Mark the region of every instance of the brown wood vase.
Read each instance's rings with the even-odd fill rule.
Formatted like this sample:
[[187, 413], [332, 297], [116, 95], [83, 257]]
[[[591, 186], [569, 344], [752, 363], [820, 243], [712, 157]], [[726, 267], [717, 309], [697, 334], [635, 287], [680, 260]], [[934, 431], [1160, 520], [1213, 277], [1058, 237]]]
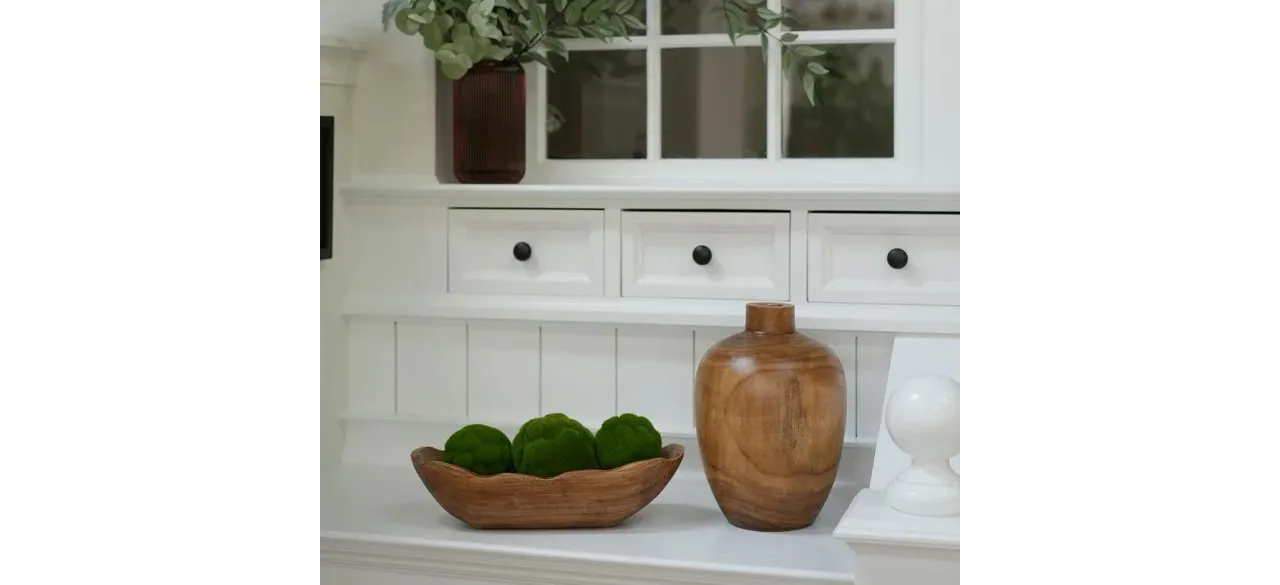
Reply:
[[525, 70], [517, 63], [503, 63], [496, 61], [483, 61], [476, 64], [460, 79], [453, 81], [453, 168], [455, 177], [462, 183], [505, 184], [519, 183], [524, 177], [526, 170], [526, 98]]
[[619, 525], [651, 503], [669, 483], [682, 462], [685, 447], [673, 443], [664, 447], [662, 457], [637, 461], [614, 469], [570, 471], [551, 478], [512, 473], [483, 476], [440, 460], [443, 452], [433, 447], [421, 447], [411, 452], [411, 459], [418, 476], [438, 504], [453, 517], [476, 529], [531, 529], [606, 528]]
[[846, 383], [841, 361], [826, 345], [796, 331], [793, 305], [780, 303], [748, 303], [745, 330], [713, 344], [698, 365], [695, 392], [697, 435], [705, 472], [716, 501], [729, 523], [740, 528], [758, 531], [781, 531], [801, 529], [812, 524], [824, 505], [834, 484], [843, 448], [846, 419]]

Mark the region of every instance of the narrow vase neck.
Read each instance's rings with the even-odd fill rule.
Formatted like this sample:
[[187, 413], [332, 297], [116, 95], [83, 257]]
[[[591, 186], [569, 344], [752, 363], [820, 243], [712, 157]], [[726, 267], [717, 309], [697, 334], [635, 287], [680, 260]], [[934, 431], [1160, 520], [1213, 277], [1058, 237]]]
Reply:
[[794, 306], [790, 304], [780, 303], [748, 303], [746, 310], [746, 330], [753, 333], [780, 334], [792, 333], [796, 332]]

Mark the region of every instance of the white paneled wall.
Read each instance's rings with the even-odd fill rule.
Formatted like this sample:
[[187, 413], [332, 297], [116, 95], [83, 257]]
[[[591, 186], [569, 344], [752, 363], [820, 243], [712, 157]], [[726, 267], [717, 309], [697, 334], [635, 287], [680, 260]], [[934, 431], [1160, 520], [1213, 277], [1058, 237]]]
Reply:
[[[479, 422], [502, 427], [517, 427], [530, 417], [562, 411], [594, 429], [614, 413], [633, 412], [649, 417], [664, 435], [692, 435], [694, 431], [693, 381], [697, 365], [710, 346], [739, 330], [732, 328], [687, 328], [671, 326], [620, 326], [593, 324], [437, 320], [393, 321], [355, 320], [350, 323], [350, 386], [348, 414], [355, 416], [397, 417], [450, 423]], [[831, 347], [844, 366], [849, 393], [847, 441], [870, 440], [876, 438], [892, 343], [892, 335], [828, 331], [806, 332]]]

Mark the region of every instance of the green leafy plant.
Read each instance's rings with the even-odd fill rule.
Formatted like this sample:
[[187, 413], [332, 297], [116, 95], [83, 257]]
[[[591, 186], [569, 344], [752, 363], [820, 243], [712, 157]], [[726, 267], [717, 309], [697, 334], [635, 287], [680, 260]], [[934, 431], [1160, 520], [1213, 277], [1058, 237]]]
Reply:
[[490, 475], [513, 471], [513, 467], [511, 442], [503, 432], [493, 427], [481, 424], [472, 424], [463, 427], [451, 435], [446, 442], [442, 461], [462, 467], [481, 475]]
[[766, 61], [770, 43], [777, 43], [781, 49], [782, 65], [785, 73], [793, 78], [798, 74], [807, 99], [811, 105], [816, 104], [815, 95], [816, 77], [825, 75], [830, 71], [817, 59], [826, 53], [822, 50], [809, 46], [793, 44], [800, 36], [793, 32], [777, 33], [782, 26], [794, 27], [800, 24], [791, 11], [784, 8], [780, 13], [765, 7], [766, 0], [719, 0], [718, 4], [710, 10], [725, 17], [729, 35], [736, 45], [736, 40], [744, 36], [756, 35], [760, 36], [762, 56]]
[[540, 477], [552, 477], [569, 471], [585, 469], [598, 469], [596, 440], [593, 434], [582, 424], [562, 413], [554, 413], [528, 420], [519, 430], [512, 442], [512, 457], [517, 472]]
[[630, 32], [644, 30], [645, 24], [631, 12], [640, 0], [389, 0], [382, 5], [382, 20], [385, 31], [393, 24], [403, 34], [421, 36], [426, 47], [434, 53], [443, 73], [450, 79], [461, 79], [477, 62], [494, 61], [506, 64], [537, 62], [554, 71], [546, 53], [556, 54], [567, 60], [568, 52], [560, 38], [595, 38], [607, 41], [617, 37], [630, 38]]
[[630, 413], [625, 413], [607, 419], [596, 434], [596, 438], [599, 464], [602, 469], [612, 469], [637, 461], [662, 457], [661, 436], [648, 418]]

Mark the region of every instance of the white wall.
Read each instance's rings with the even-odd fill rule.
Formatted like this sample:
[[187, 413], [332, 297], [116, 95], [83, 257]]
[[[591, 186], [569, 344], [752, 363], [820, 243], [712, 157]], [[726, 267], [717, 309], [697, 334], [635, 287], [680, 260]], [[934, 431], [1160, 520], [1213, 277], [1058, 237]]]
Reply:
[[[346, 84], [336, 67], [322, 71], [320, 89], [320, 113], [335, 116], [335, 143], [333, 243], [334, 250], [332, 259], [321, 261], [320, 276], [321, 437], [321, 467], [337, 464], [340, 458], [343, 439], [340, 418], [347, 400], [348, 358], [348, 336], [343, 314], [343, 305], [352, 261], [353, 241], [342, 186], [350, 174], [353, 118], [351, 105], [353, 86]], [[335, 65], [347, 62], [330, 50], [327, 55]]]

